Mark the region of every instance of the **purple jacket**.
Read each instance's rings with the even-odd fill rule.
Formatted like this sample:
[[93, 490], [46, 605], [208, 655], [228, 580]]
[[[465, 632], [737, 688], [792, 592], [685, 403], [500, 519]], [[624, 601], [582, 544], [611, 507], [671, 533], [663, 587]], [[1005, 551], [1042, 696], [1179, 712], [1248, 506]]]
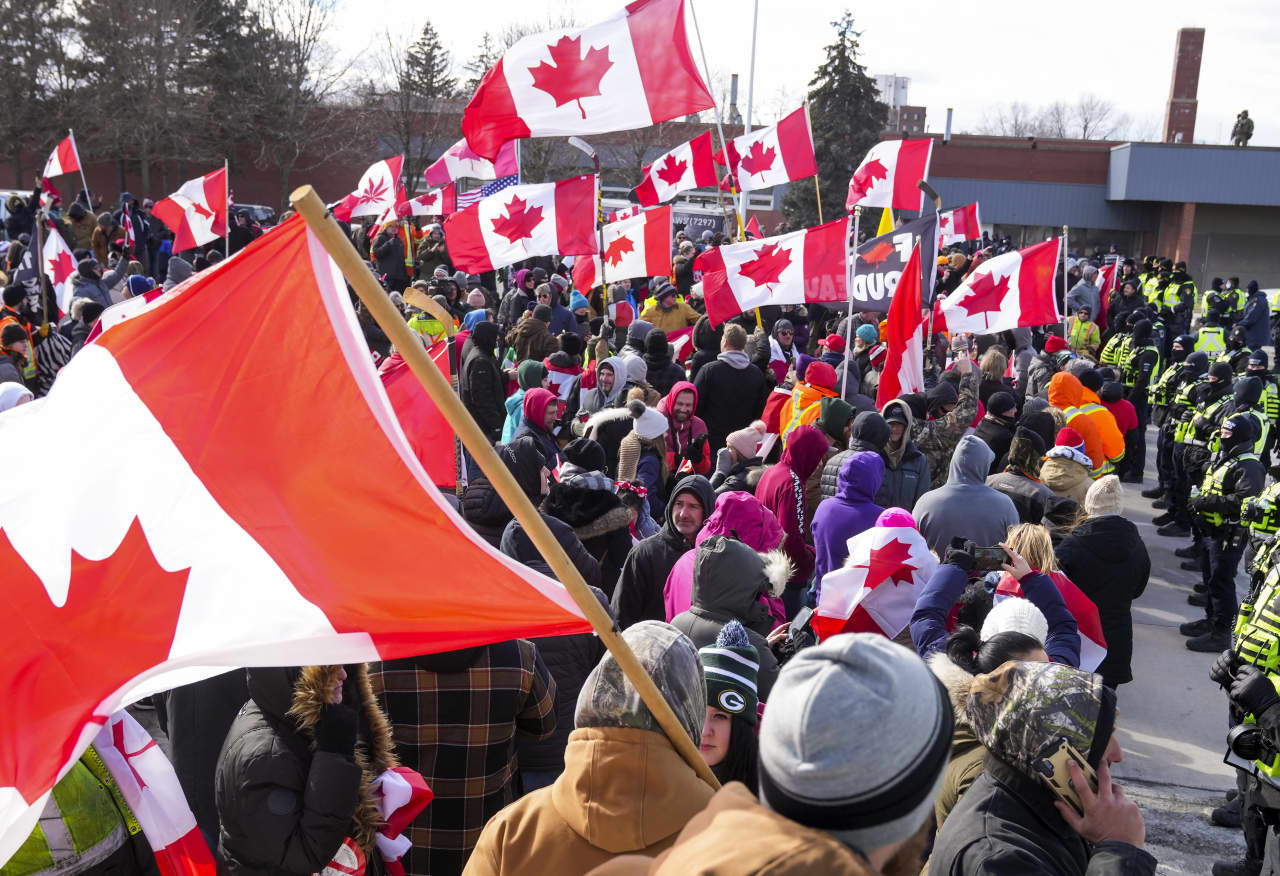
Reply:
[[850, 454], [842, 464], [838, 474], [835, 495], [819, 504], [813, 519], [813, 538], [815, 550], [815, 580], [819, 584], [826, 573], [840, 568], [848, 555], [848, 539], [872, 527], [884, 509], [873, 501], [884, 476], [884, 462], [880, 455], [874, 452], [860, 451]]

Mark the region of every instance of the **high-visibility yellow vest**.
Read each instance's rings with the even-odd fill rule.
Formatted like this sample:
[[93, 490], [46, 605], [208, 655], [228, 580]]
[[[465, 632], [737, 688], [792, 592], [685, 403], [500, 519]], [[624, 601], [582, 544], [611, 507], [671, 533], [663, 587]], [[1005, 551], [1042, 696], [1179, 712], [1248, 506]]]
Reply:
[[1148, 402], [1152, 405], [1168, 405], [1171, 401], [1169, 394], [1180, 370], [1181, 364], [1175, 362], [1166, 366], [1155, 381], [1150, 384], [1148, 390]]
[[116, 801], [108, 788], [81, 759], [54, 787], [35, 828], [15, 854], [0, 870], [0, 876], [33, 876], [44, 873], [78, 872], [104, 860], [122, 847], [129, 833]]
[[1090, 321], [1082, 320], [1078, 317], [1072, 317], [1069, 323], [1069, 328], [1067, 340], [1070, 348], [1077, 351], [1096, 347], [1100, 341], [1100, 333], [1096, 324]]
[[[1201, 487], [1201, 495], [1208, 496], [1220, 496], [1224, 495], [1223, 491], [1225, 476], [1236, 463], [1249, 460], [1259, 460], [1256, 453], [1246, 453], [1224, 461], [1207, 472]], [[1204, 521], [1212, 527], [1221, 527], [1225, 521], [1220, 512], [1202, 511], [1201, 516]]]
[[[1241, 603], [1233, 632], [1233, 651], [1242, 663], [1255, 666], [1267, 674], [1268, 680], [1280, 690], [1280, 568], [1273, 564], [1267, 572], [1260, 588]], [[1254, 761], [1258, 769], [1275, 782], [1280, 779], [1280, 755], [1271, 761]], [[1255, 723], [1255, 715], [1245, 715], [1245, 723]], [[1273, 542], [1268, 551], [1269, 555], [1273, 553], [1278, 542]]]
[[1145, 351], [1153, 351], [1156, 355], [1156, 363], [1153, 369], [1153, 373], [1157, 373], [1160, 368], [1160, 351], [1154, 346], [1149, 344], [1142, 347], [1135, 347], [1131, 345], [1121, 365], [1122, 381], [1128, 387], [1133, 387], [1136, 377], [1137, 361], [1140, 354]]
[[1220, 353], [1225, 350], [1225, 329], [1221, 326], [1205, 326], [1199, 329], [1193, 351], [1204, 351], [1208, 353]]

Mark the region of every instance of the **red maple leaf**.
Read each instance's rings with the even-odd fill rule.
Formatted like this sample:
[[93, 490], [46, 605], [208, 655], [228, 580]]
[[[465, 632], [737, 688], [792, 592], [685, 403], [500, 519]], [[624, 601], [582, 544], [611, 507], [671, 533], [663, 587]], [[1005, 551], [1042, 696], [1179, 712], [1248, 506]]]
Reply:
[[991, 272], [984, 272], [973, 278], [969, 285], [970, 294], [958, 302], [958, 306], [964, 309], [969, 316], [999, 312], [1008, 290], [1010, 277], [1005, 276], [996, 281]]
[[875, 181], [887, 179], [887, 170], [877, 159], [873, 159], [857, 170], [853, 177], [850, 190], [850, 201], [858, 201], [865, 197], [874, 185]]
[[585, 57], [581, 57], [581, 37], [562, 36], [555, 44], [547, 47], [555, 66], [542, 61], [535, 67], [528, 68], [533, 75], [533, 87], [548, 93], [554, 100], [557, 107], [576, 100], [584, 120], [587, 116], [581, 101], [583, 97], [601, 95], [600, 84], [602, 77], [614, 64], [609, 58], [609, 47], [589, 48]]
[[50, 260], [48, 264], [53, 274], [53, 281], [55, 285], [60, 285], [75, 272], [76, 266], [70, 254], [60, 249], [55, 259]]
[[880, 548], [872, 548], [869, 553], [868, 562], [864, 564], [856, 564], [855, 567], [867, 569], [865, 581], [868, 587], [874, 587], [885, 581], [892, 581], [895, 586], [900, 583], [910, 585], [914, 582], [909, 572], [917, 570], [918, 566], [911, 564], [911, 550], [909, 545], [896, 538]]
[[741, 160], [741, 165], [751, 175], [756, 175], [770, 169], [773, 165], [777, 152], [772, 148], [764, 149], [762, 141], [757, 140], [752, 145], [745, 156]]
[[525, 201], [516, 195], [506, 206], [507, 216], [493, 219], [494, 232], [507, 238], [509, 242], [514, 243], [521, 239], [531, 237], [533, 229], [541, 222], [543, 218], [541, 205], [529, 210]]
[[881, 241], [865, 253], [860, 253], [859, 257], [869, 265], [874, 266], [886, 260], [890, 254], [894, 252], [894, 247], [889, 243], [885, 241]]
[[439, 199], [439, 193], [433, 191], [425, 193], [417, 198], [416, 200], [422, 207], [430, 207]]
[[665, 160], [662, 166], [658, 167], [655, 172], [659, 179], [668, 185], [675, 185], [682, 179], [687, 169], [687, 162], [676, 160], [674, 155], [668, 155]]
[[0, 580], [5, 581], [8, 621], [5, 646], [0, 652], [0, 676], [9, 682], [5, 712], [22, 718], [0, 741], [0, 787], [15, 786], [25, 799], [32, 800], [56, 781], [58, 769], [69, 757], [84, 725], [104, 723], [104, 716], [94, 714], [99, 698], [169, 658], [187, 582], [188, 570], [169, 572], [160, 567], [136, 518], [113, 555], [101, 561], [90, 561], [72, 551], [69, 587], [64, 605], [55, 605], [47, 588], [13, 547], [7, 533], [0, 531]]
[[781, 274], [791, 263], [791, 254], [789, 250], [779, 249], [779, 244], [766, 244], [759, 249], [753, 251], [756, 257], [750, 261], [743, 263], [739, 268], [739, 273], [751, 280], [757, 286], [765, 285], [778, 282]]
[[207, 208], [200, 204], [192, 201], [192, 211], [208, 220], [215, 218], [215, 214]]
[[634, 245], [629, 237], [622, 235], [612, 241], [607, 245], [604, 257], [606, 263], [615, 267], [622, 262], [623, 254], [636, 251]]
[[944, 215], [940, 217], [939, 222], [940, 228], [945, 230], [950, 223], [951, 219], [950, 215]]

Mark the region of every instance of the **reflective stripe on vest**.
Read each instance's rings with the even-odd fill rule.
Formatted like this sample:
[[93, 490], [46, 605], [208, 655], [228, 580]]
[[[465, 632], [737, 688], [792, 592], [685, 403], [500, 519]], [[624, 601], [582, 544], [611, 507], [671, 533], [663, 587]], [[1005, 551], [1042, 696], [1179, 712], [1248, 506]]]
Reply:
[[1202, 326], [1199, 330], [1193, 351], [1215, 352], [1219, 353], [1225, 350], [1225, 332], [1222, 326]]
[[[1235, 463], [1248, 460], [1259, 460], [1256, 453], [1246, 453], [1223, 462], [1206, 475], [1202, 485], [1201, 494], [1207, 496], [1222, 496], [1225, 476]], [[1211, 527], [1220, 527], [1226, 521], [1219, 512], [1206, 512], [1201, 512], [1201, 516]]]
[[77, 761], [54, 789], [47, 801], [38, 824], [19, 849], [0, 871], [0, 876], [32, 876], [81, 872], [107, 859], [124, 844], [127, 833], [119, 811], [110, 793], [81, 761]]

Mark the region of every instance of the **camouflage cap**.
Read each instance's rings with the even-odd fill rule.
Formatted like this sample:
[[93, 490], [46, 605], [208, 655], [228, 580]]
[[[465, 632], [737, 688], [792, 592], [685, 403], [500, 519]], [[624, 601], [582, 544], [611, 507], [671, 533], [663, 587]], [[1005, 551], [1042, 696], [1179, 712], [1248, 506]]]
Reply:
[[1035, 776], [1034, 764], [1051, 740], [1064, 737], [1096, 767], [1114, 728], [1114, 693], [1104, 688], [1100, 676], [1061, 664], [1009, 661], [990, 673], [976, 675], [971, 685], [965, 711], [976, 736], [993, 754], [1030, 776]]

